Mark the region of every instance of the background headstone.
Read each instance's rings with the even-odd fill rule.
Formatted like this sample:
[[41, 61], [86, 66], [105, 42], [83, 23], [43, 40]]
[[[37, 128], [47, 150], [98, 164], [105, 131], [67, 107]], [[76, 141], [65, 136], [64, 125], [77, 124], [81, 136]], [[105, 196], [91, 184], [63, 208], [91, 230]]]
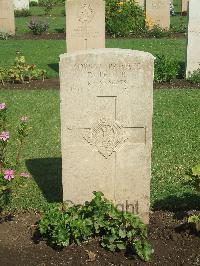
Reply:
[[143, 52], [121, 49], [98, 49], [94, 50], [82, 51], [61, 55], [60, 60], [61, 104], [61, 115], [62, 167], [63, 197], [64, 201], [71, 201], [77, 205], [91, 199], [93, 191], [102, 191], [106, 197], [114, 201], [119, 208], [124, 210], [133, 211], [141, 216], [144, 222], [148, 224], [149, 213], [151, 162], [152, 128], [153, 67], [154, 59], [151, 54]]
[[36, 0], [29, 0], [30, 4], [31, 2], [35, 2], [38, 3], [40, 1]]
[[188, 32], [188, 36], [187, 55], [187, 65], [186, 74], [187, 78], [189, 76], [189, 72], [191, 73], [199, 68], [200, 68], [200, 1], [198, 0], [190, 0], [189, 3], [189, 15]]
[[0, 32], [6, 32], [10, 34], [15, 34], [15, 26], [14, 9], [14, 5], [13, 0], [0, 0]]
[[91, 49], [100, 48], [105, 48], [105, 1], [101, 0], [66, 0], [66, 30], [67, 48], [67, 52], [71, 52], [79, 50]]
[[136, 4], [137, 2], [139, 6], [143, 9], [145, 8], [145, 0], [135, 0]]
[[14, 9], [16, 10], [29, 9], [29, 0], [14, 0]]
[[188, 4], [189, 0], [182, 0], [182, 12], [187, 12], [188, 10]]
[[156, 25], [164, 29], [168, 30], [170, 27], [170, 0], [150, 0], [146, 1], [146, 18], [152, 21], [152, 25]]

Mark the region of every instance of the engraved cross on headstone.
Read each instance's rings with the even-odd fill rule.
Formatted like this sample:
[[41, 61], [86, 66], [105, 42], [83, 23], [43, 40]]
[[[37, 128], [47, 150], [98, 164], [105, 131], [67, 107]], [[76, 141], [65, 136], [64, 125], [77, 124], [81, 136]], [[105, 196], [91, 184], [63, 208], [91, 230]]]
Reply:
[[88, 132], [84, 132], [83, 138], [91, 145], [107, 160], [115, 151], [115, 153], [119, 150], [125, 145], [132, 145], [137, 143], [141, 143], [145, 144], [146, 140], [146, 128], [142, 126], [124, 126], [118, 121], [117, 114], [117, 96], [97, 96], [97, 98], [110, 98], [115, 101], [115, 105], [114, 116], [113, 118], [107, 118], [104, 116], [99, 119], [91, 128], [78, 128]]

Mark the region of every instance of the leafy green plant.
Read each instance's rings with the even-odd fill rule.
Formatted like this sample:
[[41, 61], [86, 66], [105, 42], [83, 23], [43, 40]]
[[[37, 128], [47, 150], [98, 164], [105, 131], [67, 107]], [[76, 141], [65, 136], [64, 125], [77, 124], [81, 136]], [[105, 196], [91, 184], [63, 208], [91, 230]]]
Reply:
[[198, 215], [193, 215], [188, 218], [188, 223], [194, 224], [195, 226], [196, 231], [199, 232], [200, 232], [200, 214]]
[[151, 29], [147, 29], [146, 34], [148, 37], [159, 38], [166, 37], [170, 35], [170, 32], [165, 30], [166, 29], [163, 29], [160, 27], [156, 25], [154, 25]]
[[106, 3], [106, 32], [110, 35], [114, 37], [123, 37], [141, 33], [141, 32], [145, 27], [145, 22], [144, 13], [142, 9], [136, 4], [134, 0], [125, 1], [125, 0], [120, 1], [118, 0], [107, 0]]
[[38, 228], [40, 233], [43, 238], [47, 238], [52, 244], [64, 247], [74, 243], [79, 244], [84, 241], [88, 241], [91, 237], [100, 236], [100, 241], [102, 246], [112, 251], [130, 249], [138, 255], [142, 260], [147, 261], [149, 260], [153, 252], [152, 248], [147, 241], [147, 226], [141, 221], [139, 217], [131, 213], [119, 211], [113, 204], [113, 203], [104, 198], [103, 192], [93, 192], [94, 198], [89, 202], [87, 202], [83, 205], [77, 205], [69, 207], [65, 205], [60, 206], [58, 205], [49, 207], [45, 212], [43, 217], [39, 222]]
[[175, 79], [177, 79], [176, 78], [180, 72], [180, 66], [178, 62], [174, 59], [170, 57], [163, 55], [158, 55], [156, 56], [155, 65], [155, 78], [154, 76], [155, 81], [159, 82], [160, 83], [165, 82], [169, 82]]
[[30, 1], [29, 6], [30, 4], [30, 7], [38, 6], [38, 3], [35, 1]]
[[33, 35], [40, 35], [44, 32], [48, 31], [49, 27], [49, 24], [45, 21], [38, 20], [37, 18], [32, 18], [28, 24], [27, 23], [28, 28], [32, 31]]
[[15, 11], [14, 14], [15, 12], [15, 17], [26, 17], [31, 16], [31, 11], [28, 9], [23, 9], [19, 10], [15, 10]]
[[0, 32], [0, 40], [7, 40], [11, 35], [9, 33], [5, 32]]
[[196, 69], [198, 70], [193, 71], [193, 73], [189, 73], [189, 77], [186, 79], [191, 83], [196, 84], [200, 84], [200, 69]]
[[0, 80], [3, 85], [4, 85], [5, 81], [10, 81], [14, 83], [18, 82], [19, 83], [23, 83], [26, 81], [30, 82], [34, 79], [42, 79], [44, 80], [46, 73], [46, 71], [42, 69], [37, 68], [37, 66], [33, 64], [30, 64], [26, 63], [26, 60], [24, 56], [19, 53], [18, 53], [16, 57], [13, 65], [6, 69], [7, 68], [0, 68]]
[[200, 188], [200, 163], [191, 168], [187, 174], [184, 178], [186, 182], [188, 182], [198, 189]]

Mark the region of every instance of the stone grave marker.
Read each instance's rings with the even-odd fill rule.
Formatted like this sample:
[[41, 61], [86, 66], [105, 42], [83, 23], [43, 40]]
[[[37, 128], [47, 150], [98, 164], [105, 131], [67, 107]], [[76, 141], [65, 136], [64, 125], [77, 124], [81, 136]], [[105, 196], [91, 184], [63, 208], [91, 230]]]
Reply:
[[14, 0], [14, 9], [16, 10], [29, 9], [29, 0]]
[[14, 11], [14, 7], [13, 0], [0, 0], [0, 32], [6, 32], [10, 34], [15, 34], [15, 26]]
[[190, 0], [189, 3], [189, 15], [188, 30], [188, 34], [187, 39], [188, 37], [187, 48], [187, 62], [186, 77], [195, 70], [200, 69], [200, 1], [198, 0]]
[[64, 54], [60, 56], [61, 108], [61, 130], [62, 152], [62, 164], [63, 200], [79, 204], [91, 199], [93, 191], [102, 191], [107, 198], [113, 201], [120, 209], [130, 211], [140, 215], [146, 224], [149, 220], [149, 212], [150, 190], [152, 131], [152, 122], [153, 72], [154, 58], [150, 53], [121, 49], [97, 49]]
[[170, 27], [170, 0], [149, 0], [147, 1], [146, 2], [146, 18], [152, 22], [151, 25], [153, 25], [149, 28], [152, 28], [154, 24], [164, 29], [168, 30]]
[[134, 2], [138, 3], [139, 7], [140, 6], [143, 10], [145, 6], [145, 0], [137, 0]]
[[91, 49], [100, 48], [105, 48], [105, 0], [66, 0], [66, 30], [67, 48], [67, 52], [71, 52], [79, 50]]
[[187, 12], [188, 10], [188, 4], [189, 0], [182, 0], [182, 12]]

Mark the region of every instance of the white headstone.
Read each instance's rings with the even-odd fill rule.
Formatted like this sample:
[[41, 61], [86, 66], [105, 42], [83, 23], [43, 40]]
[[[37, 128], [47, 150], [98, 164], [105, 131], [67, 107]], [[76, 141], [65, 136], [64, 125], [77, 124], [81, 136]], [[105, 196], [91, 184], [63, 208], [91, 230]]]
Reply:
[[146, 3], [146, 15], [147, 27], [148, 25], [150, 29], [151, 28], [156, 25], [164, 29], [168, 30], [170, 27], [170, 0], [147, 0]]
[[143, 10], [145, 6], [145, 0], [135, 0], [136, 4], [137, 3]]
[[29, 9], [29, 0], [14, 0], [14, 6], [15, 10]]
[[105, 0], [66, 0], [66, 30], [67, 48], [67, 52], [71, 52], [79, 50], [91, 49], [100, 48], [105, 48]]
[[0, 0], [0, 32], [6, 32], [10, 34], [15, 34], [15, 26], [14, 9], [13, 0]]
[[182, 12], [187, 12], [188, 10], [188, 6], [189, 0], [182, 0]]
[[63, 200], [79, 204], [91, 199], [93, 191], [102, 191], [107, 198], [111, 200], [122, 209], [135, 212], [141, 216], [144, 222], [148, 224], [149, 216], [150, 190], [151, 162], [152, 128], [153, 84], [153, 73], [154, 57], [148, 53], [137, 51], [121, 49], [97, 49], [93, 50], [82, 51], [61, 55], [60, 60], [61, 104], [61, 114], [62, 164]]
[[189, 16], [188, 31], [187, 58], [187, 62], [186, 77], [195, 70], [200, 69], [200, 1], [198, 0], [190, 0], [189, 5]]

